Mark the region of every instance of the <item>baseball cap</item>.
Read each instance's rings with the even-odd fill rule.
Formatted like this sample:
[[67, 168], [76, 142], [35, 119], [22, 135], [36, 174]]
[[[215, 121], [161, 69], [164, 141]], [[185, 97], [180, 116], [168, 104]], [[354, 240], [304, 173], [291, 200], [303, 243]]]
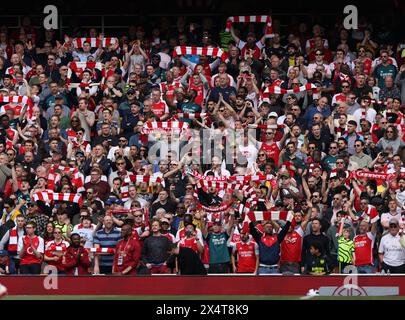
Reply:
[[76, 155], [80, 155], [84, 156], [84, 152], [80, 150], [78, 150], [79, 151], [76, 151], [75, 155], [78, 156]]
[[273, 111], [274, 112], [270, 112], [269, 117], [270, 119], [270, 117], [274, 117], [278, 118], [278, 114], [277, 113]]
[[6, 250], [0, 250], [0, 256], [7, 256], [8, 254]]
[[395, 218], [391, 218], [389, 221], [389, 225], [394, 224], [399, 225], [399, 223], [397, 219]]
[[166, 223], [170, 224], [169, 220], [166, 218], [161, 218], [160, 221], [162, 223]]
[[127, 94], [135, 94], [135, 90], [132, 88], [131, 88], [127, 90]]
[[63, 96], [61, 95], [56, 95], [55, 98], [55, 100], [62, 100], [63, 98]]
[[9, 93], [9, 89], [7, 88], [0, 88], [0, 91], [4, 91], [8, 93]]

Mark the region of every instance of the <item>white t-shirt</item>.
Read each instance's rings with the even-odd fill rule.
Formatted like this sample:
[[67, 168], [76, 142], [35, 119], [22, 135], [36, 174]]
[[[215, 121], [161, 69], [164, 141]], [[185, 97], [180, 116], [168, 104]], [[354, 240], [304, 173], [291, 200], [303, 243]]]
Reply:
[[[366, 113], [366, 120], [367, 120], [371, 123], [375, 123], [375, 119], [376, 115], [377, 114], [375, 110], [371, 108], [369, 108]], [[363, 115], [363, 108], [359, 108], [361, 109], [357, 109], [353, 114], [353, 118], [354, 117], [356, 122], [358, 123], [358, 127], [360, 127], [360, 120], [364, 118]]]
[[93, 246], [93, 238], [94, 228], [79, 228], [79, 225], [75, 225], [77, 226], [74, 226], [73, 233], [77, 233], [86, 240], [86, 242], [84, 246], [84, 248], [92, 248]]
[[390, 266], [396, 267], [405, 264], [405, 249], [401, 246], [400, 241], [400, 237], [398, 233], [395, 237], [389, 233], [381, 238], [381, 240], [378, 252], [383, 254], [383, 262]]

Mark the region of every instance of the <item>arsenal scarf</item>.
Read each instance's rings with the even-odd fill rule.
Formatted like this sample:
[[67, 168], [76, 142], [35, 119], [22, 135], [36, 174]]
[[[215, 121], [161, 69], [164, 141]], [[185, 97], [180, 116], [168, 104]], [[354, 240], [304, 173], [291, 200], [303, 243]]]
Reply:
[[38, 192], [33, 195], [32, 199], [34, 202], [38, 201], [42, 201], [48, 204], [53, 201], [65, 201], [77, 203], [81, 208], [83, 199], [81, 194], [65, 193], [57, 193], [50, 190], [45, 190], [47, 191]]
[[83, 48], [84, 43], [86, 42], [90, 43], [91, 47], [94, 48], [98, 48], [100, 45], [104, 48], [108, 47], [108, 46], [117, 44], [118, 43], [118, 39], [114, 37], [106, 37], [101, 40], [98, 38], [82, 37], [84, 38], [73, 38], [72, 43], [74, 48], [79, 48], [79, 49]]
[[180, 133], [185, 131], [189, 129], [189, 124], [185, 122], [171, 121], [167, 122], [145, 122], [144, 126], [142, 128], [142, 133], [144, 134], [155, 133], [153, 132], [164, 131], [169, 132], [174, 131]]
[[[113, 248], [91, 248], [88, 250], [92, 253], [103, 254], [113, 254], [115, 253], [115, 249]], [[58, 246], [57, 245], [53, 251], [56, 252], [65, 252], [67, 249], [67, 247]]]
[[270, 174], [266, 175], [261, 174], [257, 175], [235, 175], [227, 177], [225, 176], [215, 177], [209, 176], [205, 176], [200, 174], [196, 171], [193, 171], [193, 176], [200, 180], [217, 182], [225, 182], [232, 183], [234, 182], [238, 184], [244, 184], [248, 182], [255, 181], [268, 181], [274, 178], [274, 176]]
[[271, 16], [263, 15], [256, 15], [252, 16], [231, 16], [227, 18], [226, 26], [225, 30], [226, 32], [230, 32], [231, 27], [233, 23], [266, 23], [266, 27], [265, 36], [266, 38], [270, 38], [274, 37], [274, 35], [272, 27], [272, 21]]
[[176, 46], [173, 52], [173, 56], [174, 58], [180, 55], [203, 55], [212, 57], [216, 58], [220, 58], [223, 62], [228, 62], [227, 54], [220, 48], [206, 47], [184, 46]]
[[311, 83], [298, 87], [299, 88], [288, 89], [284, 89], [278, 86], [270, 86], [265, 89], [264, 93], [267, 94], [290, 94], [307, 91], [308, 90], [312, 90], [313, 93], [317, 93], [317, 87], [315, 86], [316, 85]]
[[245, 221], [267, 221], [274, 220], [272, 221], [278, 220], [289, 221], [291, 222], [293, 215], [291, 211], [249, 211], [245, 217]]

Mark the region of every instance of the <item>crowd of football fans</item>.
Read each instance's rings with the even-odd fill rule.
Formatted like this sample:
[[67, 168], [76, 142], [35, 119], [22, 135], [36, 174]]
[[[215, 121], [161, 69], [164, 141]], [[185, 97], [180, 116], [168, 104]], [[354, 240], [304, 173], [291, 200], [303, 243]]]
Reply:
[[208, 17], [200, 24], [179, 17], [174, 27], [167, 23], [156, 27], [132, 26], [123, 35], [101, 34], [96, 28], [58, 38], [57, 31], [34, 28], [26, 17], [20, 30], [0, 29], [0, 274], [38, 274], [56, 271], [61, 274], [128, 274], [283, 273], [320, 275], [348, 271], [353, 265], [359, 273], [405, 273], [405, 241], [403, 237], [405, 193], [405, 123], [403, 111], [405, 100], [405, 43], [379, 31], [378, 27], [363, 19], [356, 30], [347, 30], [338, 24], [333, 31], [303, 22], [280, 30], [280, 23], [232, 23], [229, 32], [224, 32], [225, 24], [214, 27]]

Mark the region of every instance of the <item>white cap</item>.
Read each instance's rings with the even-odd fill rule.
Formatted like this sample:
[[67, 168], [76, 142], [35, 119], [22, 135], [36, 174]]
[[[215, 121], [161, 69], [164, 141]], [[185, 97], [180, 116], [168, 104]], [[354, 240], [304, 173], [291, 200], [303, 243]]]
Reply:
[[272, 113], [271, 111], [268, 117], [271, 118], [269, 117], [274, 117], [278, 118], [278, 114], [277, 113], [273, 111]]

